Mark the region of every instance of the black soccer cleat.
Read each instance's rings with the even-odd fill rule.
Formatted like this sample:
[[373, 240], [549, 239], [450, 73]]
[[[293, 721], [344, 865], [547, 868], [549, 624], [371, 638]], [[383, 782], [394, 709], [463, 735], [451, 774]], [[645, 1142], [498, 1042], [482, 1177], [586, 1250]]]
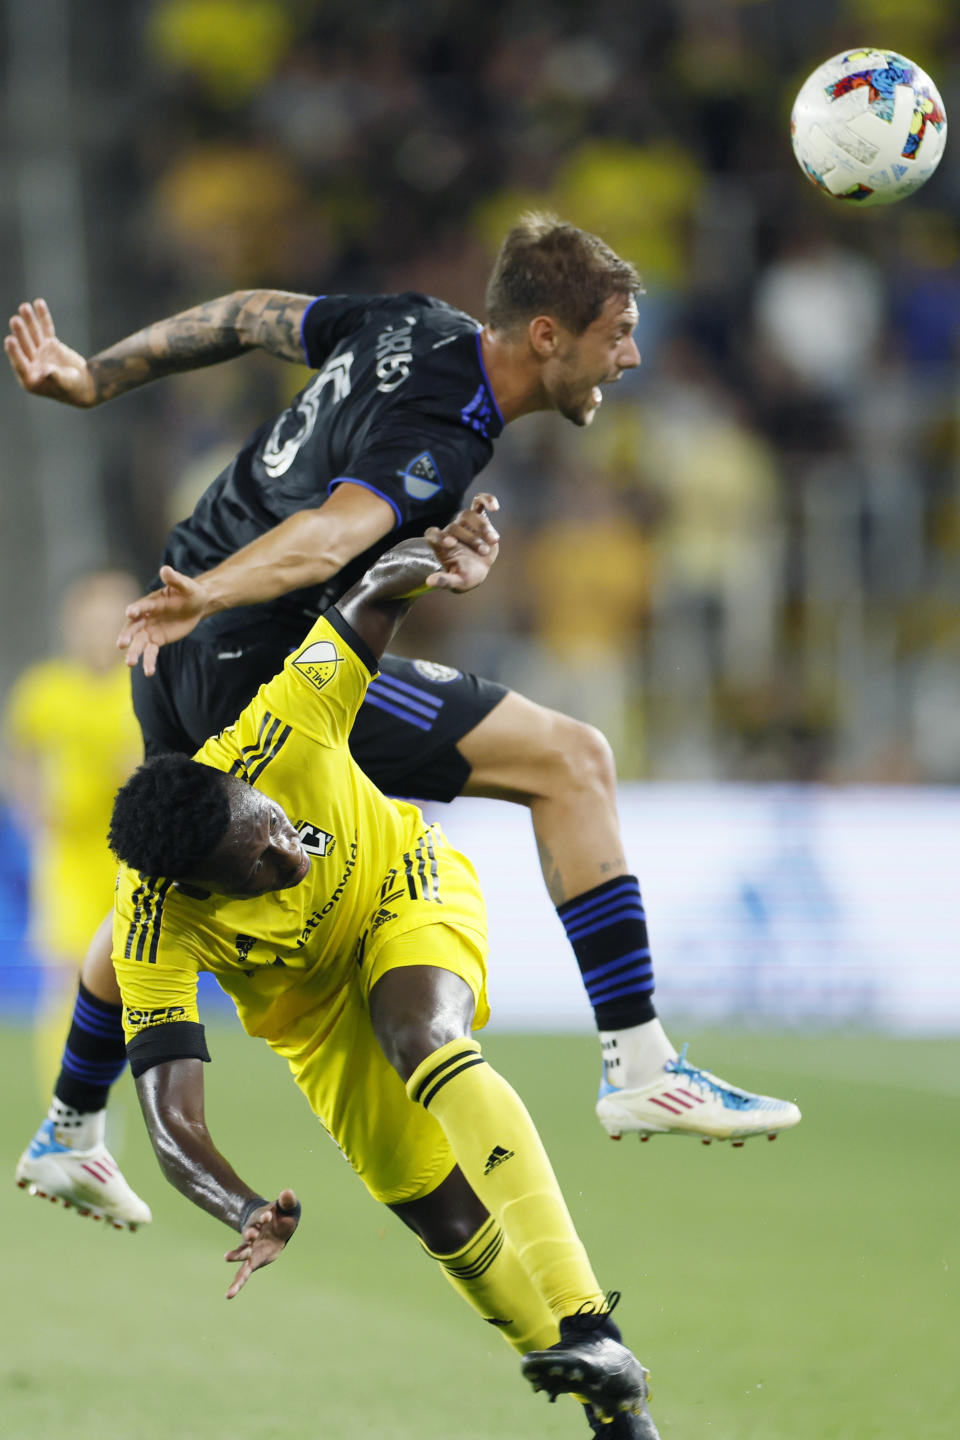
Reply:
[[584, 1410], [593, 1435], [602, 1437], [602, 1440], [661, 1440], [644, 1401], [640, 1414], [628, 1412], [620, 1412], [610, 1421], [603, 1421], [592, 1405], [585, 1405]]
[[[607, 1423], [622, 1415], [648, 1421], [648, 1428], [635, 1431], [640, 1440], [658, 1440], [646, 1409], [648, 1391], [646, 1370], [622, 1341], [619, 1330], [609, 1315], [620, 1298], [618, 1292], [611, 1292], [602, 1311], [581, 1311], [560, 1320], [561, 1339], [548, 1349], [528, 1352], [521, 1361], [522, 1372], [536, 1391], [546, 1391], [552, 1403], [559, 1394], [572, 1393], [590, 1406], [589, 1422], [600, 1424], [602, 1433], [607, 1432]], [[623, 1437], [631, 1436], [630, 1430], [623, 1430]]]

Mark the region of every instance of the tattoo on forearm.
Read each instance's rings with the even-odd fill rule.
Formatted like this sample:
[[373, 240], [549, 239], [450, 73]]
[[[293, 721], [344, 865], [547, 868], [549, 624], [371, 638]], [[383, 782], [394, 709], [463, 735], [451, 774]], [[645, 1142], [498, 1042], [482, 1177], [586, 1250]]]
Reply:
[[280, 358], [302, 362], [304, 358], [300, 343], [300, 322], [311, 297], [276, 291], [241, 291], [211, 301], [151, 325], [92, 357], [88, 363], [99, 401], [108, 400], [162, 376], [212, 365], [239, 355], [257, 346]]
[[311, 302], [311, 297], [280, 291], [265, 292], [266, 297], [259, 315], [257, 344], [274, 355], [293, 362], [306, 363], [301, 343], [301, 325], [305, 310]]

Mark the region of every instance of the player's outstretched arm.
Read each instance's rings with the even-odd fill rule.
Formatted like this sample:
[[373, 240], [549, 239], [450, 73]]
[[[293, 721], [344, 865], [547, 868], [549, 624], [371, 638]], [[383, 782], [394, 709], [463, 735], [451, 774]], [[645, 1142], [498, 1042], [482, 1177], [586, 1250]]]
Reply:
[[420, 540], [406, 541], [383, 554], [352, 589], [338, 601], [337, 609], [378, 658], [382, 655], [414, 599], [436, 588], [463, 594], [481, 584], [499, 555], [499, 536], [487, 513], [500, 509], [496, 497], [485, 492], [475, 496], [469, 509], [461, 511], [446, 527], [431, 527]]
[[151, 325], [87, 359], [58, 338], [50, 311], [44, 299], [22, 303], [10, 321], [4, 347], [17, 380], [28, 392], [87, 409], [163, 376], [216, 364], [258, 347], [286, 360], [305, 363], [299, 334], [303, 316], [314, 297], [273, 290], [250, 290], [219, 297]]
[[203, 618], [230, 608], [261, 603], [298, 588], [321, 583], [390, 532], [396, 522], [388, 502], [361, 486], [341, 483], [321, 506], [296, 512], [205, 573], [191, 578], [166, 565], [159, 571], [163, 586], [126, 607], [126, 622], [116, 641], [131, 668], [141, 661], [146, 675], [154, 674], [160, 648], [187, 635]]
[[227, 1260], [241, 1265], [226, 1295], [233, 1299], [255, 1270], [275, 1261], [298, 1226], [300, 1210], [294, 1191], [285, 1188], [272, 1204], [243, 1182], [214, 1144], [205, 1123], [202, 1061], [186, 1057], [152, 1066], [136, 1079], [138, 1096], [157, 1159], [167, 1179], [191, 1201], [241, 1234], [240, 1244], [225, 1255]]

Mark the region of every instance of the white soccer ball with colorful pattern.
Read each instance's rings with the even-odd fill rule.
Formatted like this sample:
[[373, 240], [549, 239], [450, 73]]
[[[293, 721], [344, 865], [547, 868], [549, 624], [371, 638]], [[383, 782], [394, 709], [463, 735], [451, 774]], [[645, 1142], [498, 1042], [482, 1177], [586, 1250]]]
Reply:
[[833, 56], [810, 75], [797, 95], [791, 118], [792, 146], [799, 164], [813, 184], [833, 197], [864, 206], [894, 203], [911, 194], [930, 178], [942, 157], [948, 128], [943, 102], [930, 77], [909, 59], [889, 50], [859, 49]]

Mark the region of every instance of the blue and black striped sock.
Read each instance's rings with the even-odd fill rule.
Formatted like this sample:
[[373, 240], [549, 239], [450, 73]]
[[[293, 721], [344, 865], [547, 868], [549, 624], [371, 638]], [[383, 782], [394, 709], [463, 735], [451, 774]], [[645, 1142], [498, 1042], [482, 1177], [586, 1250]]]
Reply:
[[122, 1072], [126, 1063], [125, 1043], [121, 1019], [123, 1007], [104, 1002], [92, 994], [80, 980], [71, 1026], [62, 1058], [62, 1066], [53, 1094], [64, 1104], [80, 1112], [100, 1111], [106, 1106], [109, 1089]]
[[644, 907], [637, 877], [625, 875], [603, 883], [556, 908], [576, 957], [599, 1031], [617, 1031], [643, 1024], [655, 1018], [656, 1013], [653, 1003], [654, 980]]

